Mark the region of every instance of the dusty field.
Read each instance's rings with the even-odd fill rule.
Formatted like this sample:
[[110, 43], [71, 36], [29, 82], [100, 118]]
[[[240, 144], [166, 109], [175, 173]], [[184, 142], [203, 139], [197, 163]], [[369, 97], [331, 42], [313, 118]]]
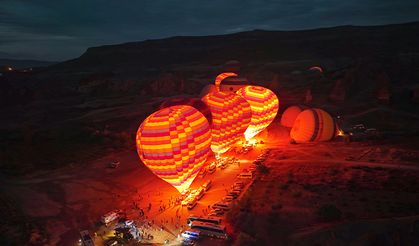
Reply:
[[[254, 183], [247, 196], [236, 209], [232, 211], [229, 218], [238, 230], [238, 243], [249, 242], [275, 245], [279, 241], [288, 244], [310, 244], [317, 240], [319, 246], [327, 243], [338, 244], [375, 242], [373, 240], [384, 240], [385, 244], [389, 243], [418, 242], [417, 233], [403, 230], [412, 226], [418, 220], [419, 210], [419, 167], [418, 162], [399, 158], [403, 156], [415, 156], [416, 150], [401, 149], [397, 144], [373, 143], [353, 143], [347, 144], [336, 142], [299, 145], [279, 144], [275, 146], [265, 164], [269, 167], [269, 174], [260, 176]], [[384, 226], [388, 221], [379, 219], [416, 216], [411, 219], [405, 219], [400, 222], [401, 231]], [[395, 230], [397, 235], [393, 238], [381, 237], [388, 230]], [[355, 221], [359, 224], [355, 227], [366, 229], [353, 230]], [[340, 225], [333, 234], [335, 225]], [[322, 228], [328, 228], [326, 234]]]

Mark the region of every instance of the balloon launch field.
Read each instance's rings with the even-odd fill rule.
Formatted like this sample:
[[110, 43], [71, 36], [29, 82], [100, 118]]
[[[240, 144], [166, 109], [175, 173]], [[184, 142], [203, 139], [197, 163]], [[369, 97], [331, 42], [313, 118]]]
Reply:
[[[51, 235], [51, 241], [59, 245], [74, 245], [78, 238], [78, 232], [86, 228], [99, 234], [95, 239], [98, 242], [107, 237], [102, 233], [108, 229], [97, 225], [101, 216], [114, 209], [120, 209], [126, 212], [128, 217], [140, 221], [137, 207], [144, 210], [148, 220], [153, 221], [156, 228], [163, 226], [163, 230], [150, 230], [155, 243], [162, 243], [165, 239], [175, 240], [180, 230], [186, 227], [186, 217], [191, 214], [199, 215], [207, 213], [208, 207], [226, 196], [226, 191], [236, 180], [236, 176], [250, 165], [264, 149], [272, 149], [265, 162], [269, 172], [256, 172], [256, 177], [241, 199], [222, 219], [232, 237], [238, 239], [249, 236], [257, 240], [317, 240], [317, 235], [322, 238], [329, 230], [345, 238], [345, 230], [354, 227], [353, 223], [357, 221], [367, 228], [371, 223], [380, 224], [376, 232], [369, 232], [373, 238], [376, 233], [388, 233], [393, 231], [395, 225], [404, 226], [413, 225], [419, 218], [409, 217], [418, 213], [419, 168], [415, 160], [404, 158], [418, 153], [396, 143], [381, 142], [379, 146], [371, 142], [346, 144], [342, 142], [317, 143], [300, 145], [292, 145], [285, 140], [256, 145], [248, 154], [236, 154], [227, 151], [226, 156], [234, 156], [240, 159], [239, 164], [233, 164], [212, 174], [208, 173], [202, 178], [198, 176], [192, 184], [192, 189], [199, 187], [205, 181], [212, 180], [213, 184], [211, 188], [192, 210], [172, 203], [179, 195], [177, 190], [151, 173], [138, 159], [137, 154], [133, 151], [125, 151], [108, 154], [101, 158], [81, 166], [67, 167], [53, 171], [40, 172], [13, 180], [6, 178], [1, 178], [1, 190], [8, 190], [11, 198], [20, 202], [27, 220], [36, 222], [37, 227], [29, 230], [33, 236], [45, 234]], [[399, 222], [390, 226], [386, 224], [385, 218], [406, 217]], [[120, 160], [120, 167], [114, 170], [107, 165], [114, 160]], [[354, 235], [354, 240], [361, 240], [366, 236], [364, 231]], [[404, 234], [399, 237], [412, 239], [415, 235]], [[210, 240], [213, 245], [222, 244], [227, 242]], [[332, 240], [340, 242], [339, 237]], [[273, 230], [279, 232], [272, 235]], [[379, 218], [385, 221], [375, 221]]]

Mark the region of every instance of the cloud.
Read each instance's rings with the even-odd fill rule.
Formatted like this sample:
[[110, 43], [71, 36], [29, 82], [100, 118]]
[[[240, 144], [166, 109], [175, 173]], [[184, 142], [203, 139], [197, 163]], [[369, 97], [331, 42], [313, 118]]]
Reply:
[[324, 0], [213, 0], [65, 0], [58, 1], [41, 0], [1, 0], [0, 11], [0, 52], [5, 52], [28, 58], [56, 60], [70, 59], [79, 56], [87, 47], [109, 44], [182, 35], [201, 35], [220, 34], [257, 29], [286, 30], [303, 29], [350, 24], [359, 25], [374, 25], [419, 20], [419, 1], [415, 0], [396, 1], [384, 0], [358, 0], [346, 1]]

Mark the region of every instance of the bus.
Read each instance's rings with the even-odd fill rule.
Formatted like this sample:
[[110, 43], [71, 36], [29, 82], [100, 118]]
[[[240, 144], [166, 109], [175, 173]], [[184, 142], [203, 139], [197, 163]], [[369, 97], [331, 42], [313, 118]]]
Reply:
[[219, 225], [221, 222], [221, 218], [208, 216], [198, 216], [190, 215], [187, 220], [187, 224], [190, 226], [193, 221], [197, 221], [202, 222], [215, 224]]
[[227, 239], [228, 237], [227, 232], [226, 234], [225, 226], [218, 225], [210, 223], [208, 223], [197, 221], [193, 221], [191, 224], [191, 229], [199, 230], [201, 233], [201, 234], [206, 236], [220, 238]]

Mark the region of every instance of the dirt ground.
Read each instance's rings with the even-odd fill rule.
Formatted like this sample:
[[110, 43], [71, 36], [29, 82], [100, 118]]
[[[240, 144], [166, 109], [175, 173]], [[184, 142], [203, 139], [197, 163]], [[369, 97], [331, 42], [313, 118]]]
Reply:
[[[265, 163], [269, 170], [269, 174], [259, 174], [239, 205], [237, 213], [230, 217], [238, 244], [244, 238], [239, 234], [244, 234], [259, 243], [274, 244], [279, 241], [292, 244], [296, 241], [304, 242], [304, 238], [312, 238], [316, 235], [324, 235], [323, 227], [332, 228], [355, 222], [376, 223], [377, 219], [415, 216], [419, 214], [419, 168], [417, 158], [417, 150], [390, 141], [382, 142], [345, 143], [341, 142], [316, 143], [292, 145], [287, 142], [287, 129], [277, 129], [261, 135], [269, 139], [263, 147], [273, 149]], [[151, 202], [153, 209], [157, 209], [163, 200], [173, 198], [178, 194], [175, 189], [152, 174], [139, 160], [135, 151], [123, 151], [115, 153], [110, 153], [92, 162], [65, 167], [51, 171], [40, 171], [20, 178], [0, 177], [0, 193], [9, 195], [3, 199], [14, 214], [15, 227], [9, 227], [9, 235], [24, 235], [39, 243], [45, 236], [51, 245], [74, 245], [80, 230], [94, 228], [101, 215], [113, 209], [129, 209], [140, 197], [145, 198], [141, 207]], [[217, 201], [225, 193], [221, 184], [232, 182], [239, 169], [231, 166], [218, 176], [213, 177], [219, 185], [206, 197], [207, 201], [199, 204], [192, 213], [199, 213], [209, 204]], [[107, 166], [113, 160], [118, 160], [122, 163], [119, 169], [112, 169]], [[259, 154], [255, 152], [242, 157], [251, 162]], [[193, 186], [199, 185], [203, 181], [197, 178]], [[342, 229], [345, 236], [351, 235]], [[166, 213], [174, 213], [175, 208]]]
[[[277, 241], [295, 245], [307, 245], [317, 241], [319, 246], [328, 243], [342, 245], [350, 243], [359, 243], [363, 244], [383, 240], [385, 246], [389, 243], [418, 242], [419, 239], [410, 228], [418, 222], [419, 208], [419, 163], [414, 159], [401, 158], [401, 156], [417, 156], [417, 150], [402, 148], [397, 143], [373, 142], [355, 143], [329, 142], [292, 145], [285, 143], [271, 144], [271, 154], [265, 162], [269, 169], [269, 174], [263, 175], [256, 179], [245, 201], [241, 202], [240, 206], [230, 214], [230, 221], [238, 230], [238, 235], [243, 242], [250, 242], [274, 245]], [[401, 231], [397, 231], [398, 226], [389, 227], [383, 226], [389, 223], [386, 219], [403, 218], [400, 223]], [[395, 238], [382, 238], [382, 234], [388, 231], [397, 233]], [[351, 229], [355, 221], [365, 231]]]

